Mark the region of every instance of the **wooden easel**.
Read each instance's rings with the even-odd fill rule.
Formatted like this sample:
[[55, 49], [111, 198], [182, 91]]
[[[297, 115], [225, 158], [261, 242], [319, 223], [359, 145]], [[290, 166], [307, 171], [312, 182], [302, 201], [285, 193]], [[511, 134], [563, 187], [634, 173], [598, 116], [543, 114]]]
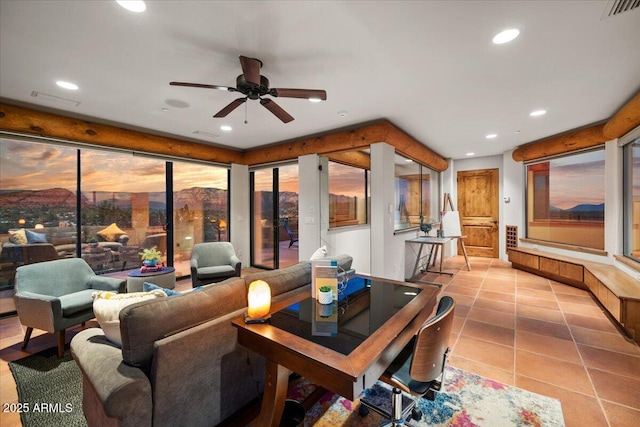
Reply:
[[[451, 237], [457, 239], [460, 243], [465, 260], [468, 271], [471, 271], [471, 267], [468, 258], [465, 245], [464, 240], [467, 236], [463, 235], [458, 236], [446, 236]], [[443, 212], [446, 212], [449, 207], [451, 211], [455, 211], [449, 192], [444, 194], [443, 208]], [[442, 221], [440, 223], [440, 234], [442, 235], [443, 228]]]

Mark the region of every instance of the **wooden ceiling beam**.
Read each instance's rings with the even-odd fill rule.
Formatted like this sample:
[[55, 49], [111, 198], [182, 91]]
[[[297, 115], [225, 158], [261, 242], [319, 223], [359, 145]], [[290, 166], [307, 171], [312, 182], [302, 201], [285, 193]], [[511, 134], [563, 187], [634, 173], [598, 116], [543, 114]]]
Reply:
[[306, 154], [316, 154], [332, 156], [339, 162], [370, 169], [370, 162], [367, 155], [357, 152], [368, 148], [372, 143], [386, 142], [395, 148], [397, 152], [437, 171], [446, 170], [449, 162], [386, 120], [380, 120], [370, 123], [286, 142], [244, 151], [238, 151], [125, 129], [110, 125], [96, 123], [4, 103], [0, 103], [0, 130], [21, 134], [128, 150], [218, 163], [256, 165], [292, 160]]
[[529, 161], [596, 146], [603, 144], [609, 139], [604, 135], [603, 131], [604, 125], [603, 123], [551, 137], [519, 147], [512, 154], [512, 158], [516, 161]]
[[370, 154], [360, 151], [346, 151], [342, 152], [329, 153], [327, 156], [330, 160], [339, 163], [359, 168], [370, 170]]
[[244, 162], [249, 166], [291, 160], [303, 155], [313, 154], [326, 155], [334, 152], [358, 150], [368, 148], [371, 143], [386, 141], [389, 130], [389, 123], [385, 120], [381, 120], [374, 123], [303, 138], [249, 150], [245, 152]]
[[243, 152], [191, 142], [124, 129], [109, 125], [104, 125], [58, 115], [0, 103], [0, 129], [21, 134], [52, 138], [134, 151], [151, 153], [189, 159], [194, 159], [219, 163], [242, 163]]
[[603, 144], [608, 141], [619, 138], [640, 125], [640, 91], [629, 101], [612, 117], [605, 124], [599, 124], [558, 135], [524, 145], [513, 151], [512, 158], [516, 161], [529, 161], [591, 147]]
[[338, 152], [353, 151], [367, 148], [374, 143], [384, 142], [394, 147], [397, 152], [420, 163], [440, 172], [446, 170], [448, 166], [447, 160], [434, 152], [409, 135], [392, 124], [387, 120], [380, 120], [375, 122], [358, 126], [353, 128], [343, 129], [315, 136], [308, 137], [260, 148], [249, 150], [245, 153], [245, 164], [254, 165], [291, 160], [303, 155], [312, 154], [327, 155]]
[[604, 135], [610, 139], [616, 139], [626, 134], [637, 126], [640, 126], [640, 91], [635, 96], [620, 109], [604, 126]]

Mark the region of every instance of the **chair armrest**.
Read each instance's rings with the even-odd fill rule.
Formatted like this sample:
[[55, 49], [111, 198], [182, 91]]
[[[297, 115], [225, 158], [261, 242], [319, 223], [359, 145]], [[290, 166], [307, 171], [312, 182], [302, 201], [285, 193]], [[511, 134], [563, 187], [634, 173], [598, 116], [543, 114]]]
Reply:
[[236, 276], [239, 277], [241, 276], [241, 262], [239, 258], [235, 255], [232, 255], [230, 259], [230, 265], [234, 268], [236, 272]]
[[126, 286], [126, 279], [101, 276], [96, 276], [90, 277], [88, 284], [89, 288], [98, 290], [118, 292], [121, 293], [125, 292]]
[[197, 259], [192, 258], [190, 261], [190, 265], [191, 275], [192, 279], [197, 279], [197, 274], [198, 264]]
[[[83, 375], [83, 399], [88, 398], [87, 394], [93, 395], [89, 401], [100, 403], [106, 416], [120, 420], [123, 426], [129, 425], [136, 426], [151, 425], [152, 413], [152, 402], [151, 385], [147, 376], [140, 369], [123, 364], [121, 349], [107, 340], [102, 330], [98, 328], [90, 328], [78, 333], [71, 341], [71, 352]], [[97, 411], [90, 411], [92, 416]]]
[[59, 298], [53, 296], [22, 291], [24, 292], [17, 293], [14, 297], [17, 312], [21, 323], [27, 326], [48, 331], [49, 332], [55, 332], [54, 319], [62, 319], [62, 313], [61, 302]]

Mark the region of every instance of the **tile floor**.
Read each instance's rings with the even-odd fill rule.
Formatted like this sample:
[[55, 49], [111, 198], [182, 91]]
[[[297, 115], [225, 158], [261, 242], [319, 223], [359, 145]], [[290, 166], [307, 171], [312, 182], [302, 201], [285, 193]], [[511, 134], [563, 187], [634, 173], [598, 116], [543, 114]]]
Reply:
[[[562, 405], [566, 426], [628, 427], [637, 425], [640, 418], [640, 347], [619, 332], [587, 292], [511, 268], [509, 263], [494, 259], [471, 258], [472, 271], [466, 271], [463, 258], [456, 257], [446, 261], [445, 270], [455, 272], [454, 276], [429, 274], [420, 278], [443, 283], [443, 294], [451, 295], [457, 301], [451, 365], [515, 386], [559, 399]], [[16, 317], [0, 319], [0, 403], [17, 402], [17, 395], [8, 362], [55, 345], [55, 337], [35, 331], [27, 352], [21, 352], [20, 345], [24, 332]], [[0, 413], [0, 427], [21, 426], [18, 414]], [[178, 289], [190, 288], [190, 281], [178, 282]], [[67, 331], [69, 341], [80, 327]], [[86, 327], [97, 327], [96, 322], [89, 322]]]

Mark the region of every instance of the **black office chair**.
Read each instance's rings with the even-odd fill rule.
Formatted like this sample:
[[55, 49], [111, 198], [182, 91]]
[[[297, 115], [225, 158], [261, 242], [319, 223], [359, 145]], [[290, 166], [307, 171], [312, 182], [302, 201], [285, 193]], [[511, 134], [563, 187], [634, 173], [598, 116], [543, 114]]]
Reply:
[[291, 248], [294, 244], [298, 242], [297, 233], [294, 232], [290, 229], [289, 222], [288, 218], [284, 218], [283, 222], [283, 226], [285, 229], [290, 239], [289, 248]]
[[[413, 419], [417, 421], [422, 418], [422, 413], [416, 405], [418, 398], [423, 397], [429, 400], [434, 400], [444, 380], [444, 373], [449, 352], [449, 339], [453, 322], [455, 302], [450, 296], [444, 296], [440, 301], [435, 315], [424, 323], [414, 338], [405, 347], [379, 379], [392, 386], [391, 398], [391, 412], [375, 405], [372, 399], [368, 400], [368, 394], [366, 390], [361, 400], [359, 412], [362, 417], [369, 413], [369, 408], [393, 420], [387, 426], [397, 426], [404, 425], [404, 420]], [[405, 398], [403, 407], [403, 391], [416, 398], [413, 400]], [[385, 390], [388, 396], [388, 390], [378, 385], [377, 389]]]

